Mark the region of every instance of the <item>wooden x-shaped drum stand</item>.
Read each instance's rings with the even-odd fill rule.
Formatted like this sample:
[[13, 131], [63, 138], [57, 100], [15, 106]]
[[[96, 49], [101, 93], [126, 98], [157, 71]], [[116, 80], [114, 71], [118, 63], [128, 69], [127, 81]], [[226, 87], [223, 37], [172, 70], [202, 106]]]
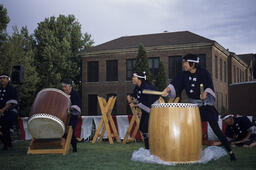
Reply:
[[[127, 142], [131, 142], [135, 140], [135, 137], [138, 131], [141, 117], [142, 112], [141, 111], [138, 107], [131, 107], [131, 108], [133, 115], [131, 120], [127, 131], [123, 141], [123, 144], [126, 144]], [[135, 127], [132, 133], [131, 138], [129, 138], [131, 131], [134, 126], [135, 123]]]
[[[118, 142], [121, 142], [115, 125], [111, 115], [116, 99], [117, 98], [113, 96], [109, 98], [108, 102], [106, 104], [106, 100], [103, 98], [98, 96], [98, 100], [100, 108], [102, 115], [102, 117], [95, 134], [93, 139], [92, 142], [93, 143], [95, 143], [98, 137], [100, 136], [100, 140], [99, 138], [98, 142], [101, 142], [103, 138], [105, 132], [107, 129], [107, 134], [109, 141], [110, 144], [113, 144], [113, 140], [112, 137], [116, 138], [117, 143]], [[114, 134], [113, 135], [111, 134], [110, 125], [112, 129]], [[103, 124], [104, 124], [103, 129], [100, 134], [100, 131], [101, 129]]]

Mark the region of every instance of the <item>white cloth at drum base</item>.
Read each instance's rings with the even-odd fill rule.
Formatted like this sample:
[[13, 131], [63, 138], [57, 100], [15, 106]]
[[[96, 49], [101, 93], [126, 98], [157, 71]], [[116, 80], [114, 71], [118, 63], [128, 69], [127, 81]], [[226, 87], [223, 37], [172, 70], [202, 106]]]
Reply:
[[[133, 161], [137, 161], [147, 163], [161, 164], [166, 165], [174, 166], [177, 164], [172, 162], [168, 162], [161, 160], [158, 156], [152, 155], [151, 155], [149, 150], [142, 148], [141, 148], [138, 150], [133, 152], [131, 160]], [[203, 150], [201, 155], [201, 159], [198, 161], [193, 162], [192, 164], [197, 163], [202, 163], [204, 164], [210, 161], [211, 160], [216, 160], [228, 154], [226, 152], [222, 147], [213, 146], [209, 146]], [[190, 164], [192, 163], [187, 163]]]

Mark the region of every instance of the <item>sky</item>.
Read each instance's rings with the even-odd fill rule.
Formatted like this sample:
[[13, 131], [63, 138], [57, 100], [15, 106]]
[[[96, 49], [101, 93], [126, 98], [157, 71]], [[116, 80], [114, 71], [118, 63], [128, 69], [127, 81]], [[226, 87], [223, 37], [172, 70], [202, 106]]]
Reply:
[[182, 31], [189, 31], [204, 37], [215, 41], [225, 48], [237, 54], [256, 53], [256, 0], [0, 0], [0, 4], [3, 4], [7, 11], [11, 21], [8, 25], [7, 32], [12, 35], [12, 26], [18, 26], [19, 30], [23, 26], [27, 26], [30, 33], [33, 33], [39, 23], [52, 16], [58, 17], [61, 14], [66, 15], [73, 14], [82, 27], [82, 33], [86, 33], [90, 34], [95, 43], [94, 45], [98, 45], [123, 36], [127, 36], [147, 34], [161, 33], [165, 31], [171, 32]]

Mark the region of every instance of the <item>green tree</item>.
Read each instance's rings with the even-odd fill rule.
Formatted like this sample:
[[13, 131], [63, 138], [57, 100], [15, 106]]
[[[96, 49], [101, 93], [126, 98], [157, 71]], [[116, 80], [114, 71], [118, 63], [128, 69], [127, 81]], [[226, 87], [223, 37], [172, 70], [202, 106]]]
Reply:
[[158, 90], [162, 91], [163, 90], [166, 88], [166, 76], [163, 63], [160, 61], [159, 65], [159, 69], [157, 77], [155, 83], [155, 85], [157, 89]]
[[140, 44], [139, 47], [137, 56], [136, 60], [135, 69], [136, 72], [141, 72], [145, 71], [147, 76], [147, 80], [150, 82], [152, 82], [152, 76], [150, 71], [149, 66], [148, 60], [145, 48], [144, 48], [143, 44]]
[[89, 34], [82, 35], [81, 30], [81, 25], [78, 23], [73, 15], [64, 16], [60, 14], [58, 18], [53, 17], [47, 18], [42, 22], [39, 23], [37, 28], [34, 33], [38, 52], [36, 56], [37, 70], [40, 76], [40, 82], [39, 89], [49, 87], [59, 87], [59, 83], [63, 77], [68, 77], [72, 78], [77, 85], [81, 80], [81, 56], [78, 55], [79, 51], [85, 48], [90, 47], [94, 43]]
[[24, 67], [25, 68], [24, 73], [24, 84], [20, 85], [14, 85], [17, 89], [19, 98], [19, 102], [21, 115], [28, 115], [31, 106], [37, 92], [37, 88], [36, 88], [39, 81], [39, 77], [36, 71], [34, 57], [35, 56], [34, 47], [33, 47], [35, 43], [31, 34], [30, 36], [26, 27], [24, 27], [20, 30], [22, 31], [18, 31], [17, 27], [14, 27], [14, 32], [3, 45], [1, 49], [4, 55], [2, 56], [1, 57], [1, 68], [2, 68], [6, 69], [4, 71], [11, 75], [12, 67], [16, 65], [20, 65]]
[[5, 40], [6, 42], [7, 35], [6, 30], [7, 26], [10, 21], [9, 17], [7, 13], [7, 9], [2, 6], [4, 5], [0, 4], [0, 47], [4, 42]]

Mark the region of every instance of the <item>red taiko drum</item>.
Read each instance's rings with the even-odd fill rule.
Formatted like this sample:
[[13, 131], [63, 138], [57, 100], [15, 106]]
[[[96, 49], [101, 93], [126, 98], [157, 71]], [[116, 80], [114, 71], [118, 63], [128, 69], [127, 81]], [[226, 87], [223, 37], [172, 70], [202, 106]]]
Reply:
[[60, 138], [64, 135], [65, 131], [65, 125], [67, 124], [68, 114], [71, 102], [70, 103], [69, 95], [66, 94], [62, 91], [58, 89], [52, 88], [48, 88], [40, 91], [37, 95], [30, 111], [28, 123], [28, 129], [32, 136], [36, 139], [49, 139]]

